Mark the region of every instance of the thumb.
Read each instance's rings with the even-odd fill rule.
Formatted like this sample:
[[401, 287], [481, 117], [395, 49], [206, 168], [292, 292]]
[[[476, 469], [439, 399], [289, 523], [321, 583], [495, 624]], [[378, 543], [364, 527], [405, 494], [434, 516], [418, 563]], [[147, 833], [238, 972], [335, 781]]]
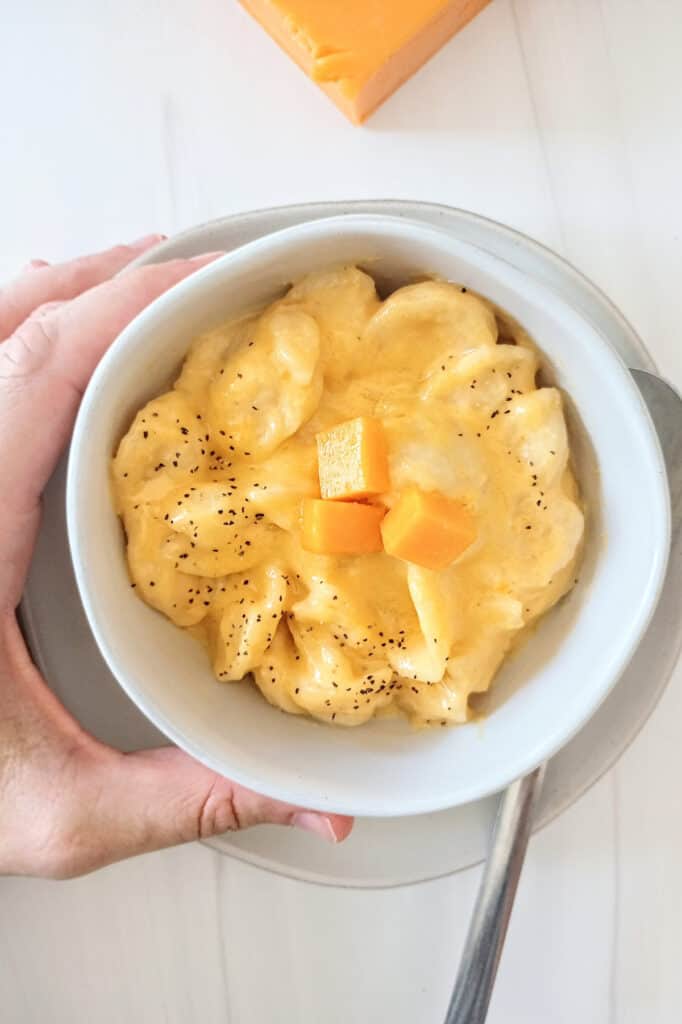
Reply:
[[66, 862], [73, 858], [73, 869], [66, 872], [79, 874], [129, 856], [264, 823], [293, 826], [316, 834], [331, 842], [341, 842], [352, 830], [353, 820], [344, 816], [308, 810], [259, 795], [215, 773], [176, 748], [167, 747], [124, 755], [98, 745], [98, 750], [85, 754], [90, 762], [78, 772], [83, 785], [89, 792], [79, 794], [79, 802], [88, 820], [77, 830], [76, 849], [72, 848]]

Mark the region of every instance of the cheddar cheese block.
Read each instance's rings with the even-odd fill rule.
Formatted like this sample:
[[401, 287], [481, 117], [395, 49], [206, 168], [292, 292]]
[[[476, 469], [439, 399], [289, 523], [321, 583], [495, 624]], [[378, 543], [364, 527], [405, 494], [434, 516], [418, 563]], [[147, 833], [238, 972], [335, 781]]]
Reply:
[[489, 0], [241, 0], [243, 5], [275, 40], [330, 97], [352, 122], [360, 123], [404, 82], [452, 36], [485, 7]]

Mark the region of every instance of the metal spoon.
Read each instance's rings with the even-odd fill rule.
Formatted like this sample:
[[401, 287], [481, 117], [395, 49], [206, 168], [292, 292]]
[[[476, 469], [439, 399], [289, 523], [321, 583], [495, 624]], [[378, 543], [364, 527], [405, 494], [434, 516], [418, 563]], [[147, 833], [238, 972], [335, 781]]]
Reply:
[[[486, 1018], [531, 830], [533, 812], [542, 785], [544, 765], [525, 777], [512, 783], [502, 795], [491, 837], [490, 851], [481, 881], [452, 997], [444, 1024], [484, 1024]], [[641, 370], [630, 370], [648, 407], [659, 436], [667, 469], [673, 516], [673, 541], [676, 550], [681, 541], [682, 507], [682, 398], [670, 385], [655, 375]]]
[[483, 1024], [486, 1017], [530, 834], [533, 809], [540, 791], [544, 774], [544, 765], [511, 784], [501, 797], [492, 835], [490, 852], [485, 866], [445, 1024]]

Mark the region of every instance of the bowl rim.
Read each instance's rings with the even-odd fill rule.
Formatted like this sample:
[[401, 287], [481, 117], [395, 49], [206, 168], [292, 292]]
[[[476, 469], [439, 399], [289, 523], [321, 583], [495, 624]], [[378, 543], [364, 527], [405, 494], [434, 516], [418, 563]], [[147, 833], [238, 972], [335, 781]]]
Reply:
[[[87, 569], [81, 556], [76, 495], [81, 453], [96, 406], [101, 385], [109, 382], [109, 375], [118, 362], [135, 345], [137, 332], [144, 327], [147, 319], [196, 290], [201, 281], [211, 276], [222, 276], [226, 267], [236, 271], [241, 261], [252, 261], [263, 255], [270, 259], [276, 246], [326, 235], [336, 229], [344, 232], [392, 227], [403, 235], [415, 230], [422, 236], [442, 241], [459, 241], [452, 231], [408, 217], [387, 213], [351, 213], [320, 217], [277, 230], [237, 247], [168, 290], [136, 316], [113, 342], [96, 368], [83, 397], [76, 421], [68, 459], [66, 498], [68, 538], [76, 581], [87, 619], [101, 653], [114, 677], [137, 706], [171, 740], [198, 760], [221, 774], [227, 770], [231, 778], [242, 784], [296, 804], [307, 803], [306, 786], [278, 788], [277, 792], [237, 766], [226, 767], [219, 758], [205, 752], [156, 706], [154, 699], [141, 692], [119, 667], [117, 656], [91, 603]], [[621, 371], [621, 383], [629, 392], [647, 436], [649, 452], [656, 462], [656, 477], [660, 482], [659, 496], [662, 528], [649, 581], [629, 634], [629, 640], [603, 670], [604, 683], [586, 712], [564, 732], [558, 742], [545, 743], [538, 760], [537, 750], [515, 759], [505, 771], [500, 771], [495, 787], [474, 785], [454, 801], [440, 798], [405, 807], [403, 802], [359, 807], [339, 807], [338, 802], [326, 809], [342, 813], [381, 816], [401, 816], [434, 811], [464, 803], [490, 795], [537, 766], [566, 744], [594, 713], [616, 683], [639, 643], [655, 611], [664, 581], [670, 546], [670, 503], [666, 471], [659, 439], [645, 402], [621, 358], [608, 339], [598, 332], [594, 332], [603, 351], [607, 353], [613, 366]], [[494, 256], [495, 260], [513, 266], [504, 257]], [[545, 289], [551, 291], [546, 282], [537, 282]]]

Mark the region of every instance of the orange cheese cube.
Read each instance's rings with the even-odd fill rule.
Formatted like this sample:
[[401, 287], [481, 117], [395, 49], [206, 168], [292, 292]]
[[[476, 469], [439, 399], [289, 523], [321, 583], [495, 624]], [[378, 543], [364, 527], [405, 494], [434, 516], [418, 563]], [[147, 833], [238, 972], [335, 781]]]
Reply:
[[387, 553], [406, 561], [434, 570], [441, 570], [450, 565], [476, 538], [476, 529], [470, 513], [461, 502], [450, 499], [438, 492], [424, 492], [416, 488], [410, 488], [403, 493], [384, 519], [381, 526], [384, 548]]
[[387, 491], [390, 487], [386, 441], [381, 423], [369, 417], [359, 417], [340, 424], [326, 431], [317, 434], [318, 466], [321, 496], [327, 499], [351, 499], [370, 496]]
[[304, 500], [302, 512], [302, 546], [309, 551], [322, 554], [364, 554], [383, 550], [380, 525], [386, 511], [385, 508], [357, 503], [328, 501], [311, 498]]
[[404, 82], [450, 38], [486, 6], [489, 0], [241, 0], [242, 4], [261, 24], [272, 37], [329, 96], [352, 122], [360, 123]]

